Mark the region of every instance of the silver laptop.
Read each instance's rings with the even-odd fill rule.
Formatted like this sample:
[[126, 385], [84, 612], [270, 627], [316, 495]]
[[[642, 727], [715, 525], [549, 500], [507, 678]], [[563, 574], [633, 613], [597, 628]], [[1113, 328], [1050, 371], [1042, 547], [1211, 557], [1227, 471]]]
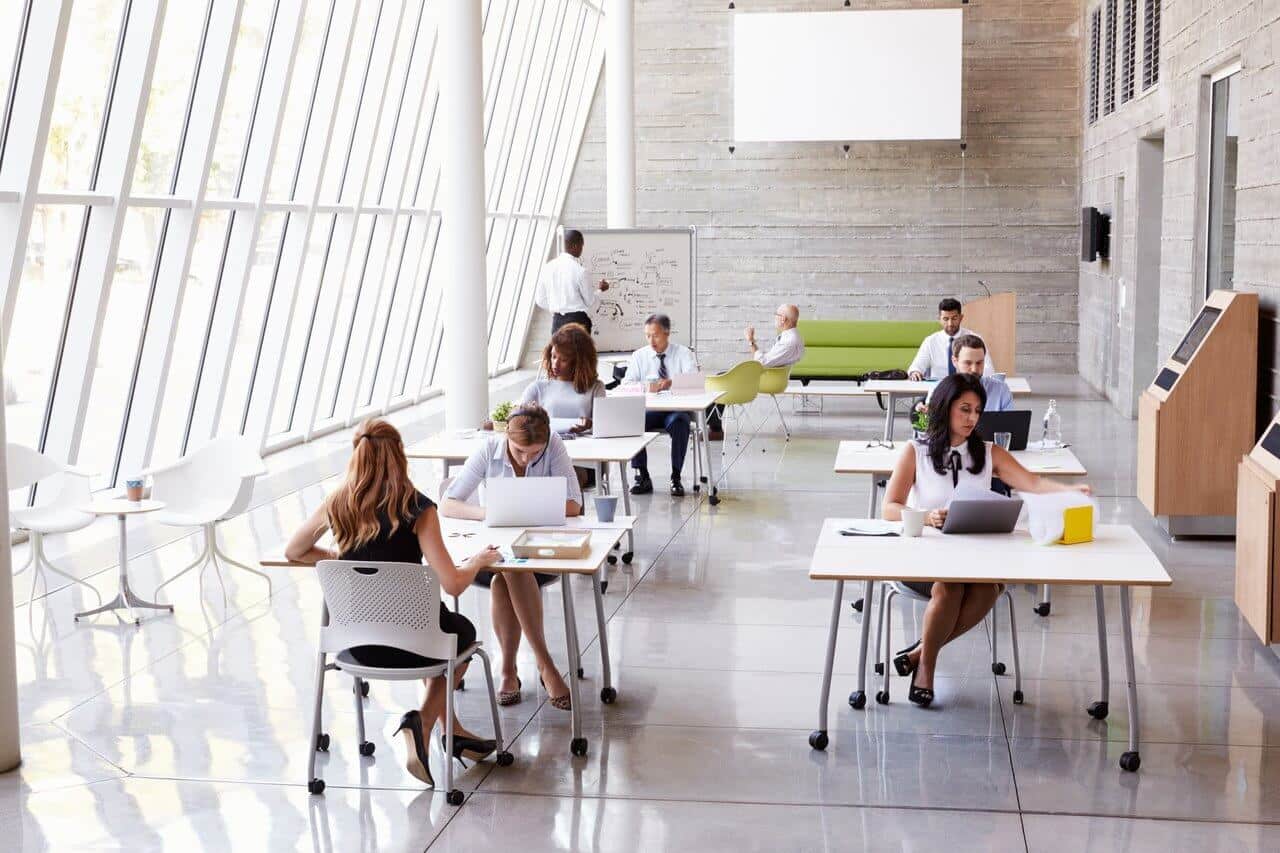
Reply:
[[706, 373], [699, 371], [697, 372], [680, 374], [672, 377], [672, 385], [670, 390], [674, 393], [699, 393], [704, 392]]
[[485, 527], [527, 527], [560, 526], [565, 525], [565, 506], [567, 494], [567, 485], [564, 477], [527, 477], [507, 478], [488, 479], [485, 485]]
[[607, 438], [643, 435], [645, 428], [645, 397], [641, 395], [619, 395], [617, 396], [595, 398], [593, 402], [592, 421], [592, 436], [599, 438]]
[[1012, 532], [1017, 522], [1023, 503], [1021, 499], [994, 498], [990, 500], [951, 500], [942, 530], [944, 534], [1006, 533]]

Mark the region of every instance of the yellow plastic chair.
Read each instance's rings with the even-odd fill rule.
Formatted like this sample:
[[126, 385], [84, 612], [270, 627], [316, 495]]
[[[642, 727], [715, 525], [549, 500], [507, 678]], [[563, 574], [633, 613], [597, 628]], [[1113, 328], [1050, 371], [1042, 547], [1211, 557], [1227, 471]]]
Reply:
[[[723, 373], [706, 377], [705, 386], [707, 391], [725, 392], [723, 396], [716, 403], [735, 413], [735, 445], [740, 446], [741, 423], [739, 419], [746, 414], [745, 406], [754, 401], [758, 396], [760, 389], [760, 380], [764, 369], [760, 363], [752, 359], [740, 363]], [[725, 452], [722, 442], [722, 457]]]
[[785, 440], [789, 442], [790, 434], [777, 395], [784, 392], [788, 385], [792, 366], [787, 366], [763, 369], [759, 382], [758, 393], [768, 395], [772, 398], [785, 434]]

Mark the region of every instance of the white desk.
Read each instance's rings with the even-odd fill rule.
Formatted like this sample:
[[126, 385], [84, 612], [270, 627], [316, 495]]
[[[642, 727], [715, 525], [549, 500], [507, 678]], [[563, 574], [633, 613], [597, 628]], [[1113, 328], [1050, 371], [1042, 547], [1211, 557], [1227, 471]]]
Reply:
[[[887, 395], [888, 400], [883, 438], [890, 441], [893, 436], [893, 420], [896, 404], [899, 400], [927, 396], [938, 381], [888, 380], [869, 380], [862, 385], [870, 393], [882, 393]], [[1008, 377], [1005, 382], [1014, 396], [1029, 394], [1031, 390], [1028, 380], [1022, 377]]]
[[[1118, 585], [1127, 673], [1127, 695], [1129, 715], [1129, 749], [1119, 762], [1124, 770], [1136, 770], [1139, 764], [1139, 715], [1134, 671], [1130, 597], [1131, 586], [1168, 586], [1173, 582], [1156, 557], [1132, 528], [1125, 525], [1098, 525], [1094, 542], [1068, 546], [1037, 546], [1024, 529], [1008, 534], [949, 536], [927, 527], [922, 537], [844, 537], [838, 532], [856, 519], [827, 518], [815, 546], [809, 573], [811, 579], [836, 581], [820, 697], [818, 729], [810, 735], [810, 746], [823, 750], [827, 743], [827, 708], [845, 581], [863, 581], [864, 601], [871, 602], [875, 581], [936, 581], [1090, 585], [1095, 587], [1102, 694], [1100, 715], [1105, 716], [1109, 685], [1103, 588]], [[863, 615], [859, 651], [859, 681], [848, 702], [856, 710], [865, 708], [866, 662], [871, 618], [869, 610]]]
[[[608, 554], [635, 522], [635, 517], [617, 517], [613, 523], [603, 524], [592, 516], [570, 519], [564, 527], [547, 529], [589, 529], [593, 531], [588, 556], [578, 559], [529, 558], [498, 562], [491, 569], [496, 571], [532, 572], [561, 575], [561, 588], [570, 676], [572, 727], [571, 753], [578, 756], [586, 755], [588, 743], [582, 732], [581, 699], [578, 682], [584, 676], [573, 601], [568, 578], [573, 575], [585, 575], [592, 579], [602, 671], [601, 701], [610, 705], [616, 700], [617, 692], [612, 685], [606, 620], [604, 614], [601, 581], [601, 570]], [[490, 546], [507, 547], [528, 528], [504, 528], [484, 527], [483, 522], [449, 518], [439, 515], [444, 543], [456, 565], [460, 564], [481, 549]], [[263, 567], [287, 567], [310, 568], [309, 564], [296, 563], [280, 557], [269, 557], [260, 561]], [[322, 607], [322, 626], [328, 622], [328, 607]]]
[[[650, 432], [637, 436], [611, 438], [575, 437], [564, 441], [570, 459], [576, 464], [592, 464], [596, 469], [601, 488], [607, 494], [612, 493], [607, 471], [609, 463], [617, 464], [623, 516], [632, 516], [630, 495], [626, 481], [626, 466], [630, 459], [659, 437], [663, 433]], [[440, 433], [406, 449], [408, 459], [439, 459], [446, 464], [464, 461], [494, 433], [481, 431], [467, 431], [463, 433]], [[634, 556], [634, 535], [630, 525], [626, 530], [628, 545], [622, 557], [624, 563], [631, 563]]]
[[[720, 399], [724, 392], [710, 391], [673, 393], [669, 391], [657, 393], [646, 393], [646, 410], [652, 412], [685, 412], [692, 416], [694, 424], [693, 434], [694, 448], [694, 490], [699, 491], [701, 483], [709, 483], [709, 501], [712, 506], [719, 504], [717, 484], [710, 476], [711, 470], [709, 443], [706, 438], [706, 409]], [[609, 396], [627, 393], [614, 391]]]

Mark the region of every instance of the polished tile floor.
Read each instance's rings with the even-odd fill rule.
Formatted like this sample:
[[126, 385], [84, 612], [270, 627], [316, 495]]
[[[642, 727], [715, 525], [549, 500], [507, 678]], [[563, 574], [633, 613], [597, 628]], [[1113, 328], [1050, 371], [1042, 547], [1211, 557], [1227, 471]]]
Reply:
[[[483, 763], [460, 776], [468, 801], [455, 809], [404, 773], [394, 723], [419, 697], [414, 684], [374, 684], [366, 709], [376, 755], [358, 757], [350, 682], [330, 678], [325, 711], [334, 746], [319, 762], [328, 787], [322, 798], [306, 793], [307, 729], [320, 592], [306, 570], [276, 570], [271, 598], [260, 579], [234, 572], [226, 576], [226, 602], [214, 579], [188, 576], [169, 588], [177, 612], [126, 627], [107, 617], [76, 625], [70, 615], [86, 603], [82, 591], [57, 586], [28, 609], [23, 581], [17, 615], [24, 765], [0, 779], [0, 848], [7, 850], [126, 848], [132, 850], [795, 850], [1280, 850], [1280, 662], [1255, 639], [1233, 605], [1233, 550], [1230, 542], [1167, 542], [1134, 498], [1134, 426], [1072, 376], [1034, 377], [1036, 415], [1056, 396], [1068, 438], [1088, 468], [1107, 521], [1134, 523], [1176, 579], [1171, 588], [1134, 594], [1136, 662], [1143, 712], [1143, 765], [1136, 775], [1117, 769], [1127, 734], [1117, 616], [1111, 619], [1113, 711], [1104, 723], [1083, 714], [1099, 688], [1091, 592], [1059, 588], [1049, 618], [1032, 615], [1033, 590], [1015, 590], [1027, 702], [1011, 704], [1012, 678], [991, 675], [986, 633], [979, 628], [944, 651], [936, 706], [924, 711], [905, 702], [906, 684], [895, 677], [893, 703], [855, 712], [844, 701], [856, 673], [857, 614], [845, 607], [826, 752], [810, 750], [831, 590], [806, 578], [806, 562], [823, 516], [864, 512], [867, 479], [831, 473], [837, 439], [877, 435], [882, 415], [869, 403], [828, 403], [823, 415], [789, 415], [795, 437], [785, 443], [770, 403], [755, 408], [760, 431], [725, 445], [723, 502], [715, 509], [696, 497], [640, 499], [636, 563], [614, 569], [606, 600], [617, 703], [606, 707], [595, 698], [600, 666], [587, 584], [574, 584], [587, 672], [583, 714], [591, 751], [584, 759], [569, 756], [569, 716], [545, 704], [530, 657], [521, 658], [525, 701], [503, 711], [517, 762], [506, 769]], [[224, 549], [245, 559], [276, 552], [340, 469], [322, 455], [309, 472], [224, 528]], [[197, 552], [193, 538], [157, 538], [130, 562], [143, 593]], [[106, 594], [115, 571], [101, 548], [71, 565]], [[479, 674], [459, 696], [464, 720], [485, 731], [487, 716]], [[564, 629], [558, 594], [547, 595], [547, 634], [561, 660]], [[473, 591], [462, 598], [462, 608], [489, 638], [486, 597]], [[918, 632], [919, 614], [903, 603], [898, 642]], [[413, 472], [424, 490], [434, 494], [439, 467], [422, 463]]]

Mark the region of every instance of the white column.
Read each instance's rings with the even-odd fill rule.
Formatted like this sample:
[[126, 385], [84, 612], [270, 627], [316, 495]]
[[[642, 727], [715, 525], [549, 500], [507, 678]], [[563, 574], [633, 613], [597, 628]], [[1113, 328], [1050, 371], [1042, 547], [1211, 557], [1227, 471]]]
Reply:
[[485, 214], [481, 5], [473, 0], [446, 0], [440, 27], [442, 58], [441, 95], [441, 131], [445, 133], [443, 150], [441, 200], [442, 221], [444, 350], [443, 365], [446, 423], [449, 428], [475, 428], [486, 418], [488, 397], [485, 246]]
[[[0, 547], [0, 774], [18, 766], [21, 760], [16, 670], [13, 586], [11, 566], [11, 550], [6, 542], [4, 547]], [[9, 515], [6, 461], [4, 455], [0, 453], [0, 517], [7, 519]], [[0, 408], [0, 447], [5, 446], [4, 410]], [[4, 387], [2, 367], [0, 369], [0, 388]]]
[[612, 228], [626, 228], [635, 226], [636, 193], [635, 136], [634, 0], [610, 0], [607, 13], [608, 38], [606, 58], [606, 148], [607, 183], [607, 225]]

